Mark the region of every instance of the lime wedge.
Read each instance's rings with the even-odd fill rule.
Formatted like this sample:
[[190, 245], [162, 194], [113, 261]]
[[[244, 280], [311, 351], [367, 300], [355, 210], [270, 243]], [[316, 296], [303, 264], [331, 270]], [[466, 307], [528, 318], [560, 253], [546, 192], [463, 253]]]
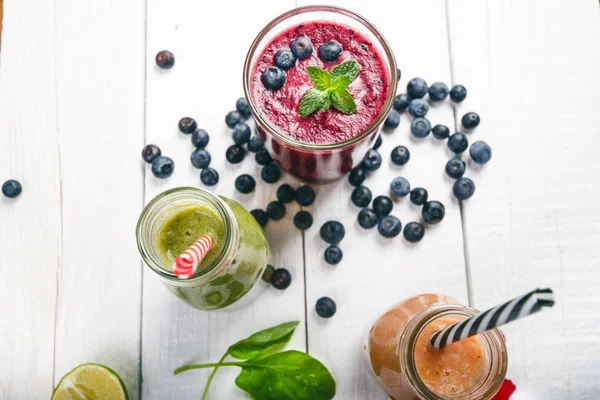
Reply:
[[87, 363], [77, 367], [63, 377], [54, 391], [51, 400], [127, 400], [128, 398], [125, 386], [119, 376], [113, 371], [105, 366], [97, 364]]

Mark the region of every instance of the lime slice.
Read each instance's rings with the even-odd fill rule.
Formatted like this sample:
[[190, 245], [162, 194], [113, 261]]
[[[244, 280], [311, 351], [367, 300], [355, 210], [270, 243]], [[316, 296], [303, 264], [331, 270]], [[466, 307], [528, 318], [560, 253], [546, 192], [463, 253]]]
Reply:
[[120, 378], [115, 372], [103, 365], [89, 363], [80, 365], [64, 376], [59, 383], [52, 396], [52, 400], [127, 400], [128, 398], [125, 386]]

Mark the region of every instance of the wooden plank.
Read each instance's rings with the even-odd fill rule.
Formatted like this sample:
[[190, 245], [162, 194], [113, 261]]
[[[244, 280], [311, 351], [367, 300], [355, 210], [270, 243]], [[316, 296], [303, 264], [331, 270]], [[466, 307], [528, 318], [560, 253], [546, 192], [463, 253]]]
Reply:
[[516, 399], [594, 399], [600, 389], [600, 353], [597, 309], [600, 305], [597, 288], [600, 281], [597, 266], [600, 255], [597, 244], [600, 237], [599, 213], [594, 206], [600, 199], [600, 179], [596, 173], [599, 166], [598, 122], [600, 115], [597, 97], [600, 81], [597, 71], [600, 60], [600, 31], [598, 3], [593, 1], [560, 2], [554, 1], [472, 1], [448, 2], [454, 81], [465, 85], [469, 91], [467, 99], [457, 110], [458, 117], [471, 110], [481, 113], [482, 123], [469, 139], [487, 141], [494, 150], [491, 164], [469, 171], [477, 186], [475, 196], [464, 203], [464, 211], [475, 307], [486, 308], [537, 286], [550, 286], [556, 291], [557, 305], [552, 311], [508, 326], [504, 329], [509, 347], [509, 376], [517, 385]]
[[42, 0], [29, 2], [10, 2], [6, 3], [0, 73], [0, 182], [13, 178], [19, 180], [23, 186], [23, 192], [19, 198], [11, 200], [0, 195], [0, 270], [3, 277], [0, 281], [0, 312], [3, 320], [0, 329], [0, 399], [48, 399], [52, 391], [55, 311], [57, 290], [56, 277], [61, 255], [61, 215], [59, 159], [57, 143], [57, 120], [56, 116], [54, 8]]
[[80, 363], [97, 362], [110, 366], [124, 379], [131, 399], [138, 398], [140, 337], [141, 267], [133, 233], [143, 198], [143, 171], [140, 165], [140, 151], [143, 143], [144, 107], [144, 51], [145, 35], [144, 18], [145, 2], [141, 0], [123, 2], [116, 0], [94, 3], [67, 0], [56, 3], [57, 112], [63, 188], [63, 254], [58, 289], [59, 294], [56, 339], [56, 383], [62, 375]]
[[[231, 132], [224, 123], [225, 114], [235, 108], [235, 100], [243, 95], [241, 78], [244, 58], [253, 38], [268, 21], [293, 6], [293, 1], [266, 0], [242, 3], [225, 1], [213, 3], [208, 8], [203, 2], [149, 0], [148, 5], [147, 82], [147, 143], [155, 143], [177, 163], [174, 174], [163, 182], [146, 170], [146, 202], [162, 191], [175, 186], [201, 186], [199, 171], [190, 164], [189, 157], [193, 149], [189, 136], [178, 133], [177, 122], [184, 116], [194, 117], [211, 136], [207, 149], [212, 155], [212, 166], [220, 173], [220, 183], [211, 189], [216, 193], [232, 198], [250, 209], [264, 206], [274, 199], [277, 185], [268, 185], [260, 180], [260, 169], [251, 155], [240, 164], [234, 166], [225, 162], [225, 150], [232, 143]], [[293, 283], [285, 292], [279, 292], [269, 287], [254, 304], [238, 311], [209, 313], [191, 308], [166, 290], [155, 275], [146, 269], [144, 275], [142, 344], [143, 351], [142, 368], [143, 379], [142, 394], [145, 399], [198, 398], [202, 392], [208, 375], [207, 371], [197, 371], [173, 376], [172, 371], [181, 365], [196, 361], [217, 361], [230, 344], [256, 331], [285, 321], [298, 320], [302, 322], [288, 347], [305, 350], [302, 236], [292, 225], [292, 218], [297, 206], [293, 204], [283, 220], [269, 223], [266, 229], [275, 265], [287, 267], [293, 273]], [[213, 382], [209, 399], [234, 399], [247, 397], [233, 384], [239, 369], [222, 369]], [[240, 173], [249, 173], [257, 179], [257, 189], [252, 194], [242, 195], [234, 190], [234, 180]], [[154, 54], [163, 49], [170, 49], [177, 59], [172, 70], [161, 71], [154, 63]]]
[[[315, 225], [306, 235], [306, 250], [309, 351], [331, 368], [336, 377], [339, 399], [385, 399], [385, 395], [371, 376], [361, 354], [363, 342], [371, 325], [378, 316], [394, 304], [408, 297], [427, 292], [445, 293], [466, 302], [467, 297], [460, 211], [456, 202], [452, 199], [450, 183], [445, 177], [444, 166], [451, 153], [444, 146], [431, 136], [421, 141], [415, 140], [410, 133], [410, 118], [403, 113], [400, 127], [393, 133], [383, 133], [383, 144], [380, 149], [383, 159], [383, 166], [364, 182], [375, 195], [388, 194], [390, 181], [397, 176], [405, 176], [414, 187], [421, 186], [428, 190], [430, 198], [440, 200], [446, 206], [446, 217], [442, 223], [428, 229], [422, 242], [412, 246], [400, 236], [392, 240], [381, 238], [376, 229], [366, 231], [359, 227], [356, 218], [359, 209], [350, 202], [351, 187], [345, 178], [337, 183], [320, 186], [314, 209]], [[378, 27], [392, 46], [397, 62], [403, 74], [398, 93], [405, 92], [408, 80], [418, 75], [431, 83], [437, 81], [450, 82], [444, 1], [405, 2], [396, 6], [401, 12], [390, 12], [389, 2], [381, 1], [338, 1], [333, 3], [361, 13]], [[346, 226], [346, 236], [340, 244], [345, 256], [337, 267], [327, 266], [322, 257], [327, 245], [319, 237], [319, 228], [326, 220], [340, 220]], [[405, 198], [396, 202], [393, 212], [404, 224], [420, 219], [420, 209]], [[327, 295], [337, 301], [338, 313], [329, 320], [319, 319], [314, 310], [316, 299]], [[448, 102], [431, 108], [428, 117], [433, 124], [441, 123], [451, 127], [454, 123], [451, 109]], [[390, 159], [390, 151], [397, 145], [406, 145], [411, 153], [410, 162], [403, 167], [394, 166]], [[425, 20], [414, 16], [426, 16]]]

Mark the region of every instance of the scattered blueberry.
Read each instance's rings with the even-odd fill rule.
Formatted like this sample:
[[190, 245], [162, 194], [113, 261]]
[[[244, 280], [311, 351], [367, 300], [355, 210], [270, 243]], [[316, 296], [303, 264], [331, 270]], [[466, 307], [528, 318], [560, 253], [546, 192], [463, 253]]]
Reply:
[[244, 159], [245, 155], [245, 151], [243, 147], [239, 145], [235, 144], [230, 146], [229, 146], [226, 151], [226, 158], [229, 163], [234, 164], [240, 163]]
[[295, 200], [296, 196], [296, 193], [294, 189], [289, 184], [285, 183], [284, 182], [277, 190], [276, 195], [279, 201], [283, 203], [289, 203]]
[[179, 120], [178, 126], [180, 131], [185, 134], [191, 134], [196, 130], [197, 126], [197, 125], [196, 121], [192, 118], [188, 117], [185, 117]]
[[429, 110], [429, 106], [427, 102], [425, 100], [421, 99], [412, 99], [409, 104], [408, 111], [410, 115], [416, 118], [425, 116]]
[[486, 142], [482, 141], [477, 141], [471, 145], [469, 150], [471, 158], [478, 164], [485, 164], [491, 159], [492, 155], [492, 151], [490, 147]]
[[476, 128], [479, 124], [480, 122], [480, 118], [478, 114], [474, 112], [468, 112], [461, 118], [461, 122], [462, 126], [466, 129], [472, 129]]
[[148, 144], [143, 148], [142, 155], [143, 160], [147, 163], [152, 163], [155, 159], [161, 155], [161, 151], [159, 147], [153, 144]]
[[286, 73], [281, 69], [277, 67], [273, 66], [266, 69], [263, 73], [261, 77], [261, 81], [267, 90], [276, 91], [283, 87], [286, 81]]
[[312, 54], [313, 48], [312, 43], [309, 38], [305, 36], [302, 36], [297, 38], [292, 42], [291, 46], [291, 50], [295, 56], [299, 59], [303, 59], [308, 57]]
[[254, 136], [249, 139], [248, 144], [248, 150], [251, 152], [255, 153], [264, 148], [264, 145], [262, 140], [260, 136]]
[[314, 191], [311, 186], [307, 185], [302, 185], [297, 189], [295, 194], [295, 198], [298, 203], [303, 206], [307, 206], [311, 205], [314, 201], [316, 196]]
[[399, 94], [394, 98], [393, 107], [396, 111], [401, 112], [405, 111], [408, 108], [409, 104], [409, 99], [407, 95], [405, 94]]
[[465, 177], [461, 177], [454, 182], [453, 189], [453, 193], [455, 197], [461, 200], [465, 200], [470, 198], [473, 194], [475, 190], [475, 185], [471, 179]]
[[175, 62], [175, 59], [173, 53], [167, 50], [164, 50], [157, 53], [155, 59], [156, 64], [162, 69], [169, 69], [173, 67]]
[[413, 78], [408, 82], [407, 87], [407, 94], [410, 99], [423, 98], [428, 91], [428, 86], [425, 80], [421, 78]]
[[433, 135], [436, 139], [443, 140], [449, 137], [450, 132], [448, 127], [444, 125], [438, 124], [433, 127], [432, 132]]
[[235, 188], [240, 192], [244, 194], [247, 194], [251, 192], [255, 189], [256, 183], [255, 179], [251, 176], [247, 174], [241, 174], [243, 175], [238, 176], [235, 181]]
[[411, 131], [414, 136], [420, 138], [424, 138], [430, 133], [431, 129], [431, 125], [429, 121], [425, 118], [420, 117], [412, 120], [411, 125]]
[[458, 157], [454, 157], [448, 161], [445, 167], [446, 174], [450, 177], [456, 179], [460, 178], [464, 174], [466, 165], [464, 161]]
[[225, 118], [225, 122], [228, 127], [232, 129], [238, 124], [244, 122], [244, 119], [241, 114], [237, 111], [231, 111], [227, 113]]
[[296, 62], [296, 56], [290, 50], [284, 49], [280, 49], [276, 54], [274, 58], [274, 65], [284, 70], [290, 69]]
[[400, 197], [404, 197], [410, 193], [410, 184], [405, 178], [401, 177], [397, 177], [392, 180], [392, 181], [390, 185], [390, 189], [392, 193], [396, 196]]
[[351, 200], [354, 205], [361, 208], [366, 207], [370, 204], [372, 197], [372, 193], [367, 187], [363, 186], [357, 186], [353, 191], [351, 196]]
[[275, 162], [271, 162], [263, 167], [261, 171], [261, 176], [263, 180], [267, 183], [274, 183], [278, 181], [281, 175], [281, 171], [279, 167]]
[[349, 183], [353, 186], [358, 186], [362, 184], [366, 177], [366, 174], [363, 168], [359, 165], [351, 170], [349, 174]]
[[330, 244], [336, 244], [340, 242], [344, 238], [345, 234], [345, 228], [340, 222], [336, 221], [329, 221], [324, 223], [320, 229], [320, 237], [326, 242]]
[[373, 149], [377, 150], [382, 144], [382, 138], [380, 134], [375, 142], [374, 146], [373, 144]]
[[459, 103], [463, 101], [466, 97], [467, 95], [467, 91], [465, 87], [461, 85], [456, 85], [451, 89], [450, 93], [450, 97], [453, 102]]
[[21, 194], [22, 190], [22, 186], [18, 181], [14, 180], [11, 179], [4, 182], [2, 186], [2, 192], [6, 197], [11, 198], [15, 198], [19, 196]]
[[245, 123], [238, 123], [234, 128], [232, 133], [232, 137], [235, 144], [242, 145], [248, 143], [251, 135], [251, 130], [249, 126]]
[[327, 297], [323, 297], [318, 299], [316, 303], [316, 311], [319, 316], [323, 318], [331, 318], [335, 314], [337, 309], [336, 304], [331, 298]]
[[270, 219], [274, 220], [278, 220], [282, 219], [285, 215], [286, 211], [285, 205], [282, 203], [278, 201], [272, 201], [267, 205], [266, 212]]
[[388, 215], [378, 220], [378, 231], [380, 235], [386, 238], [392, 238], [398, 235], [402, 231], [402, 226], [400, 220], [396, 217], [392, 215]]
[[205, 168], [209, 166], [211, 162], [211, 156], [209, 152], [203, 149], [195, 149], [191, 154], [190, 158], [192, 165], [196, 168], [201, 169]]
[[418, 242], [423, 238], [425, 231], [423, 225], [417, 222], [410, 222], [404, 227], [403, 234], [405, 239], [409, 242], [413, 243]]
[[261, 226], [262, 227], [264, 228], [268, 222], [268, 215], [264, 210], [260, 209], [255, 209], [250, 212]]
[[432, 84], [428, 91], [429, 95], [429, 97], [432, 101], [437, 102], [443, 101], [448, 95], [449, 94], [449, 90], [447, 86], [443, 83], [439, 82], [435, 82], [437, 83]]
[[418, 187], [411, 190], [410, 195], [410, 201], [414, 204], [418, 206], [424, 205], [427, 201], [428, 197], [428, 193], [426, 189]]
[[454, 153], [459, 154], [465, 151], [468, 147], [468, 141], [467, 137], [463, 133], [457, 132], [449, 137], [447, 144], [449, 149]]
[[373, 210], [376, 215], [380, 217], [387, 215], [392, 211], [393, 207], [393, 201], [387, 196], [381, 195], [373, 199]]
[[402, 73], [401, 72], [400, 68], [397, 68], [397, 81], [400, 81]]
[[193, 133], [191, 139], [192, 144], [197, 148], [202, 148], [206, 147], [209, 142], [210, 138], [209, 134], [203, 129], [196, 129]]
[[284, 290], [291, 285], [292, 277], [290, 273], [287, 269], [282, 268], [274, 269], [271, 279], [271, 283], [273, 287], [279, 290]]
[[218, 172], [214, 169], [210, 167], [207, 167], [201, 171], [200, 176], [202, 183], [206, 185], [207, 186], [213, 186], [217, 184], [219, 180], [219, 176]]
[[378, 221], [378, 217], [372, 209], [368, 208], [365, 208], [359, 212], [358, 217], [358, 222], [361, 227], [365, 229], [370, 229], [376, 226]]
[[435, 201], [428, 201], [422, 208], [422, 216], [424, 221], [429, 224], [436, 224], [443, 220], [445, 213], [445, 208], [441, 202]]
[[391, 155], [391, 159], [393, 163], [399, 166], [403, 166], [404, 165], [409, 161], [410, 157], [410, 153], [408, 149], [404, 146], [397, 146], [392, 150]]
[[162, 156], [158, 156], [160, 157], [156, 157], [152, 163], [152, 172], [155, 177], [162, 179], [168, 178], [172, 173], [174, 169], [174, 163], [172, 159], [168, 157]]
[[377, 150], [373, 149], [369, 149], [365, 155], [362, 161], [362, 166], [368, 171], [375, 171], [381, 166], [382, 160], [381, 156]]
[[400, 116], [399, 112], [395, 110], [391, 110], [384, 122], [384, 128], [390, 129], [394, 129], [398, 127], [400, 123]]
[[236, 109], [241, 116], [245, 118], [249, 118], [251, 115], [251, 111], [246, 99], [243, 97], [241, 97], [236, 100]]
[[343, 256], [343, 252], [342, 251], [338, 246], [334, 245], [330, 245], [325, 251], [324, 254], [324, 258], [327, 263], [331, 265], [337, 265], [341, 260]]
[[271, 162], [273, 161], [268, 151], [263, 147], [263, 148], [256, 152], [255, 157], [255, 161], [260, 165], [266, 165]]
[[310, 228], [312, 226], [313, 222], [313, 218], [310, 212], [304, 210], [300, 210], [294, 217], [294, 224], [298, 229], [302, 230], [306, 230]]
[[338, 42], [334, 40], [331, 40], [321, 45], [318, 51], [319, 56], [323, 61], [328, 62], [333, 62], [338, 58], [342, 51], [342, 45]]

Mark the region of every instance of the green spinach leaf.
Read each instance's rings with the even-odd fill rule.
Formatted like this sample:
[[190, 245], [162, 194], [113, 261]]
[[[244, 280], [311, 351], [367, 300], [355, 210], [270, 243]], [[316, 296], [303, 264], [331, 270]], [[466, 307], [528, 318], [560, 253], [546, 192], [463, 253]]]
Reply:
[[299, 321], [292, 321], [269, 328], [258, 332], [236, 343], [229, 347], [228, 354], [237, 359], [245, 360], [257, 357], [262, 354], [272, 352], [281, 349], [290, 339], [299, 323]]

